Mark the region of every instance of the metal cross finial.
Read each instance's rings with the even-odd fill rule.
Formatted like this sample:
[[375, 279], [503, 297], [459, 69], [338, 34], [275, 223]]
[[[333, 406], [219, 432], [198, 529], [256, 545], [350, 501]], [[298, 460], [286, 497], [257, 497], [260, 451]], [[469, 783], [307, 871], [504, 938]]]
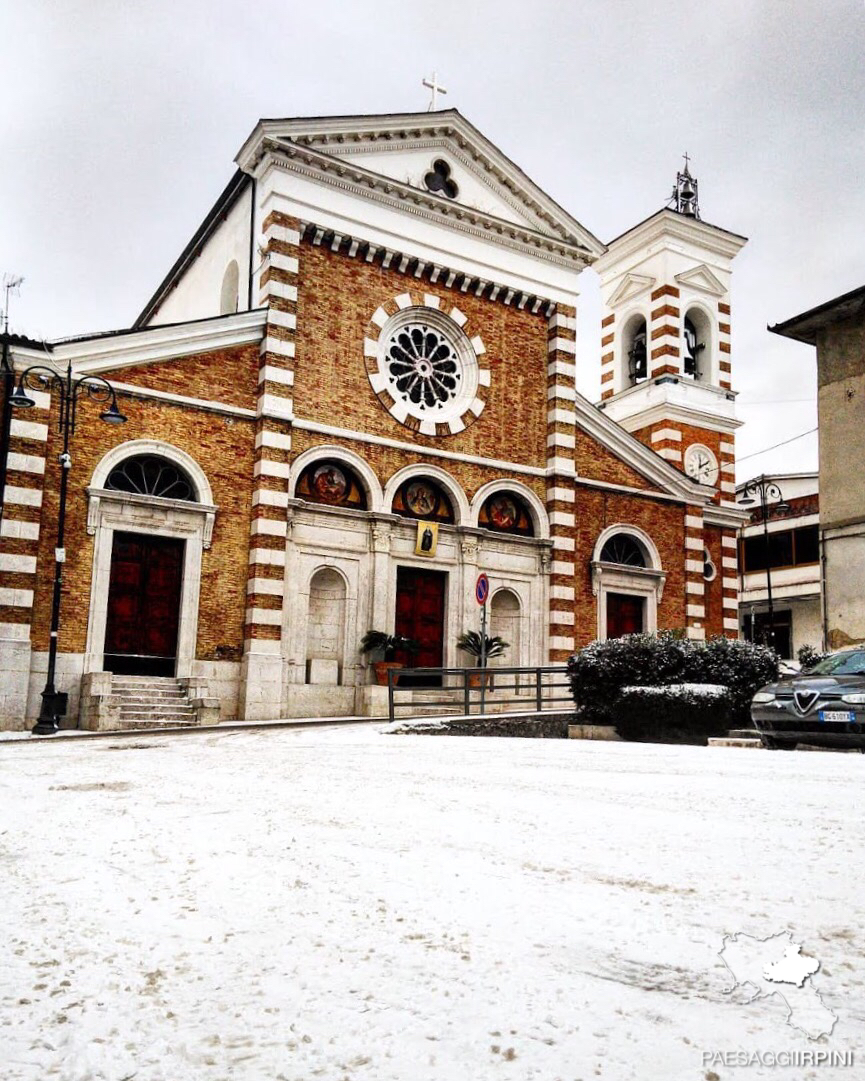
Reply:
[[437, 94], [447, 94], [448, 91], [442, 86], [437, 83], [437, 75], [434, 71], [430, 80], [422, 79], [422, 85], [431, 91], [431, 100], [427, 111], [435, 111], [437, 107]]
[[683, 156], [685, 163], [685, 171], [687, 174], [689, 165], [690, 157], [686, 151]]

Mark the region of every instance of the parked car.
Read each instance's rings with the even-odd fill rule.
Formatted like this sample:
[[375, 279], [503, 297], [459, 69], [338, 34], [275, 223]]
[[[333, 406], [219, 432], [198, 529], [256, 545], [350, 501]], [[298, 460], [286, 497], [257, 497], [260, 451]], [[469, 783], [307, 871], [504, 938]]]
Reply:
[[765, 747], [776, 749], [792, 749], [800, 742], [822, 746], [865, 748], [865, 647], [842, 650], [829, 655], [807, 670], [781, 679], [760, 689], [752, 698], [751, 717]]

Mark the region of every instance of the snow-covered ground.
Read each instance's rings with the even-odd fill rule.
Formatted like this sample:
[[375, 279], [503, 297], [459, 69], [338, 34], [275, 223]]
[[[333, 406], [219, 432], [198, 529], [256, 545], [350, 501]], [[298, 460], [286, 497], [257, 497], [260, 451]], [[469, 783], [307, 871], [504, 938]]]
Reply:
[[[537, 740], [388, 736], [367, 728], [12, 744], [0, 746], [0, 896], [5, 924], [0, 969], [0, 1075], [7, 1081], [36, 1079], [170, 1081], [341, 1081], [525, 1081], [713, 1078], [861, 1078], [865, 1069], [863, 756]], [[786, 930], [823, 964], [812, 983], [838, 1019], [832, 1036], [814, 1044], [785, 1023], [785, 1004], [776, 996], [747, 1004], [718, 955], [725, 934], [771, 935]], [[730, 1068], [702, 1063], [702, 1051], [855, 1050], [855, 1068]]]

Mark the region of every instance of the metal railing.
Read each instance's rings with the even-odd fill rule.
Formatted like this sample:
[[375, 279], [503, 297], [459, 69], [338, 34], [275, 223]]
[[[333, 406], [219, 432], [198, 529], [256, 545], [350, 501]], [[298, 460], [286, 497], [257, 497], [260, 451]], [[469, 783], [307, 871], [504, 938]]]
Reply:
[[405, 668], [388, 670], [388, 707], [390, 721], [396, 720], [397, 709], [409, 709], [412, 713], [421, 714], [449, 709], [450, 714], [483, 716], [508, 712], [564, 709], [573, 703], [566, 667], [562, 665], [529, 667], [489, 666], [485, 668]]

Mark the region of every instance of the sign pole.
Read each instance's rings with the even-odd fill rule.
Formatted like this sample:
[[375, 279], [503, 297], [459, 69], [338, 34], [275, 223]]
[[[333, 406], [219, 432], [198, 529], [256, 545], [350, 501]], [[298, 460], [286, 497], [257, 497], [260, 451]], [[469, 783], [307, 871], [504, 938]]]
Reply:
[[481, 654], [480, 658], [481, 668], [481, 679], [480, 712], [482, 717], [485, 713], [486, 673], [486, 640], [487, 608], [486, 601], [481, 606]]
[[480, 698], [481, 716], [485, 711], [486, 671], [487, 658], [486, 653], [487, 602], [489, 595], [489, 581], [486, 574], [482, 573], [478, 577], [475, 587], [475, 598], [481, 609], [480, 632], [480, 645], [481, 693]]

